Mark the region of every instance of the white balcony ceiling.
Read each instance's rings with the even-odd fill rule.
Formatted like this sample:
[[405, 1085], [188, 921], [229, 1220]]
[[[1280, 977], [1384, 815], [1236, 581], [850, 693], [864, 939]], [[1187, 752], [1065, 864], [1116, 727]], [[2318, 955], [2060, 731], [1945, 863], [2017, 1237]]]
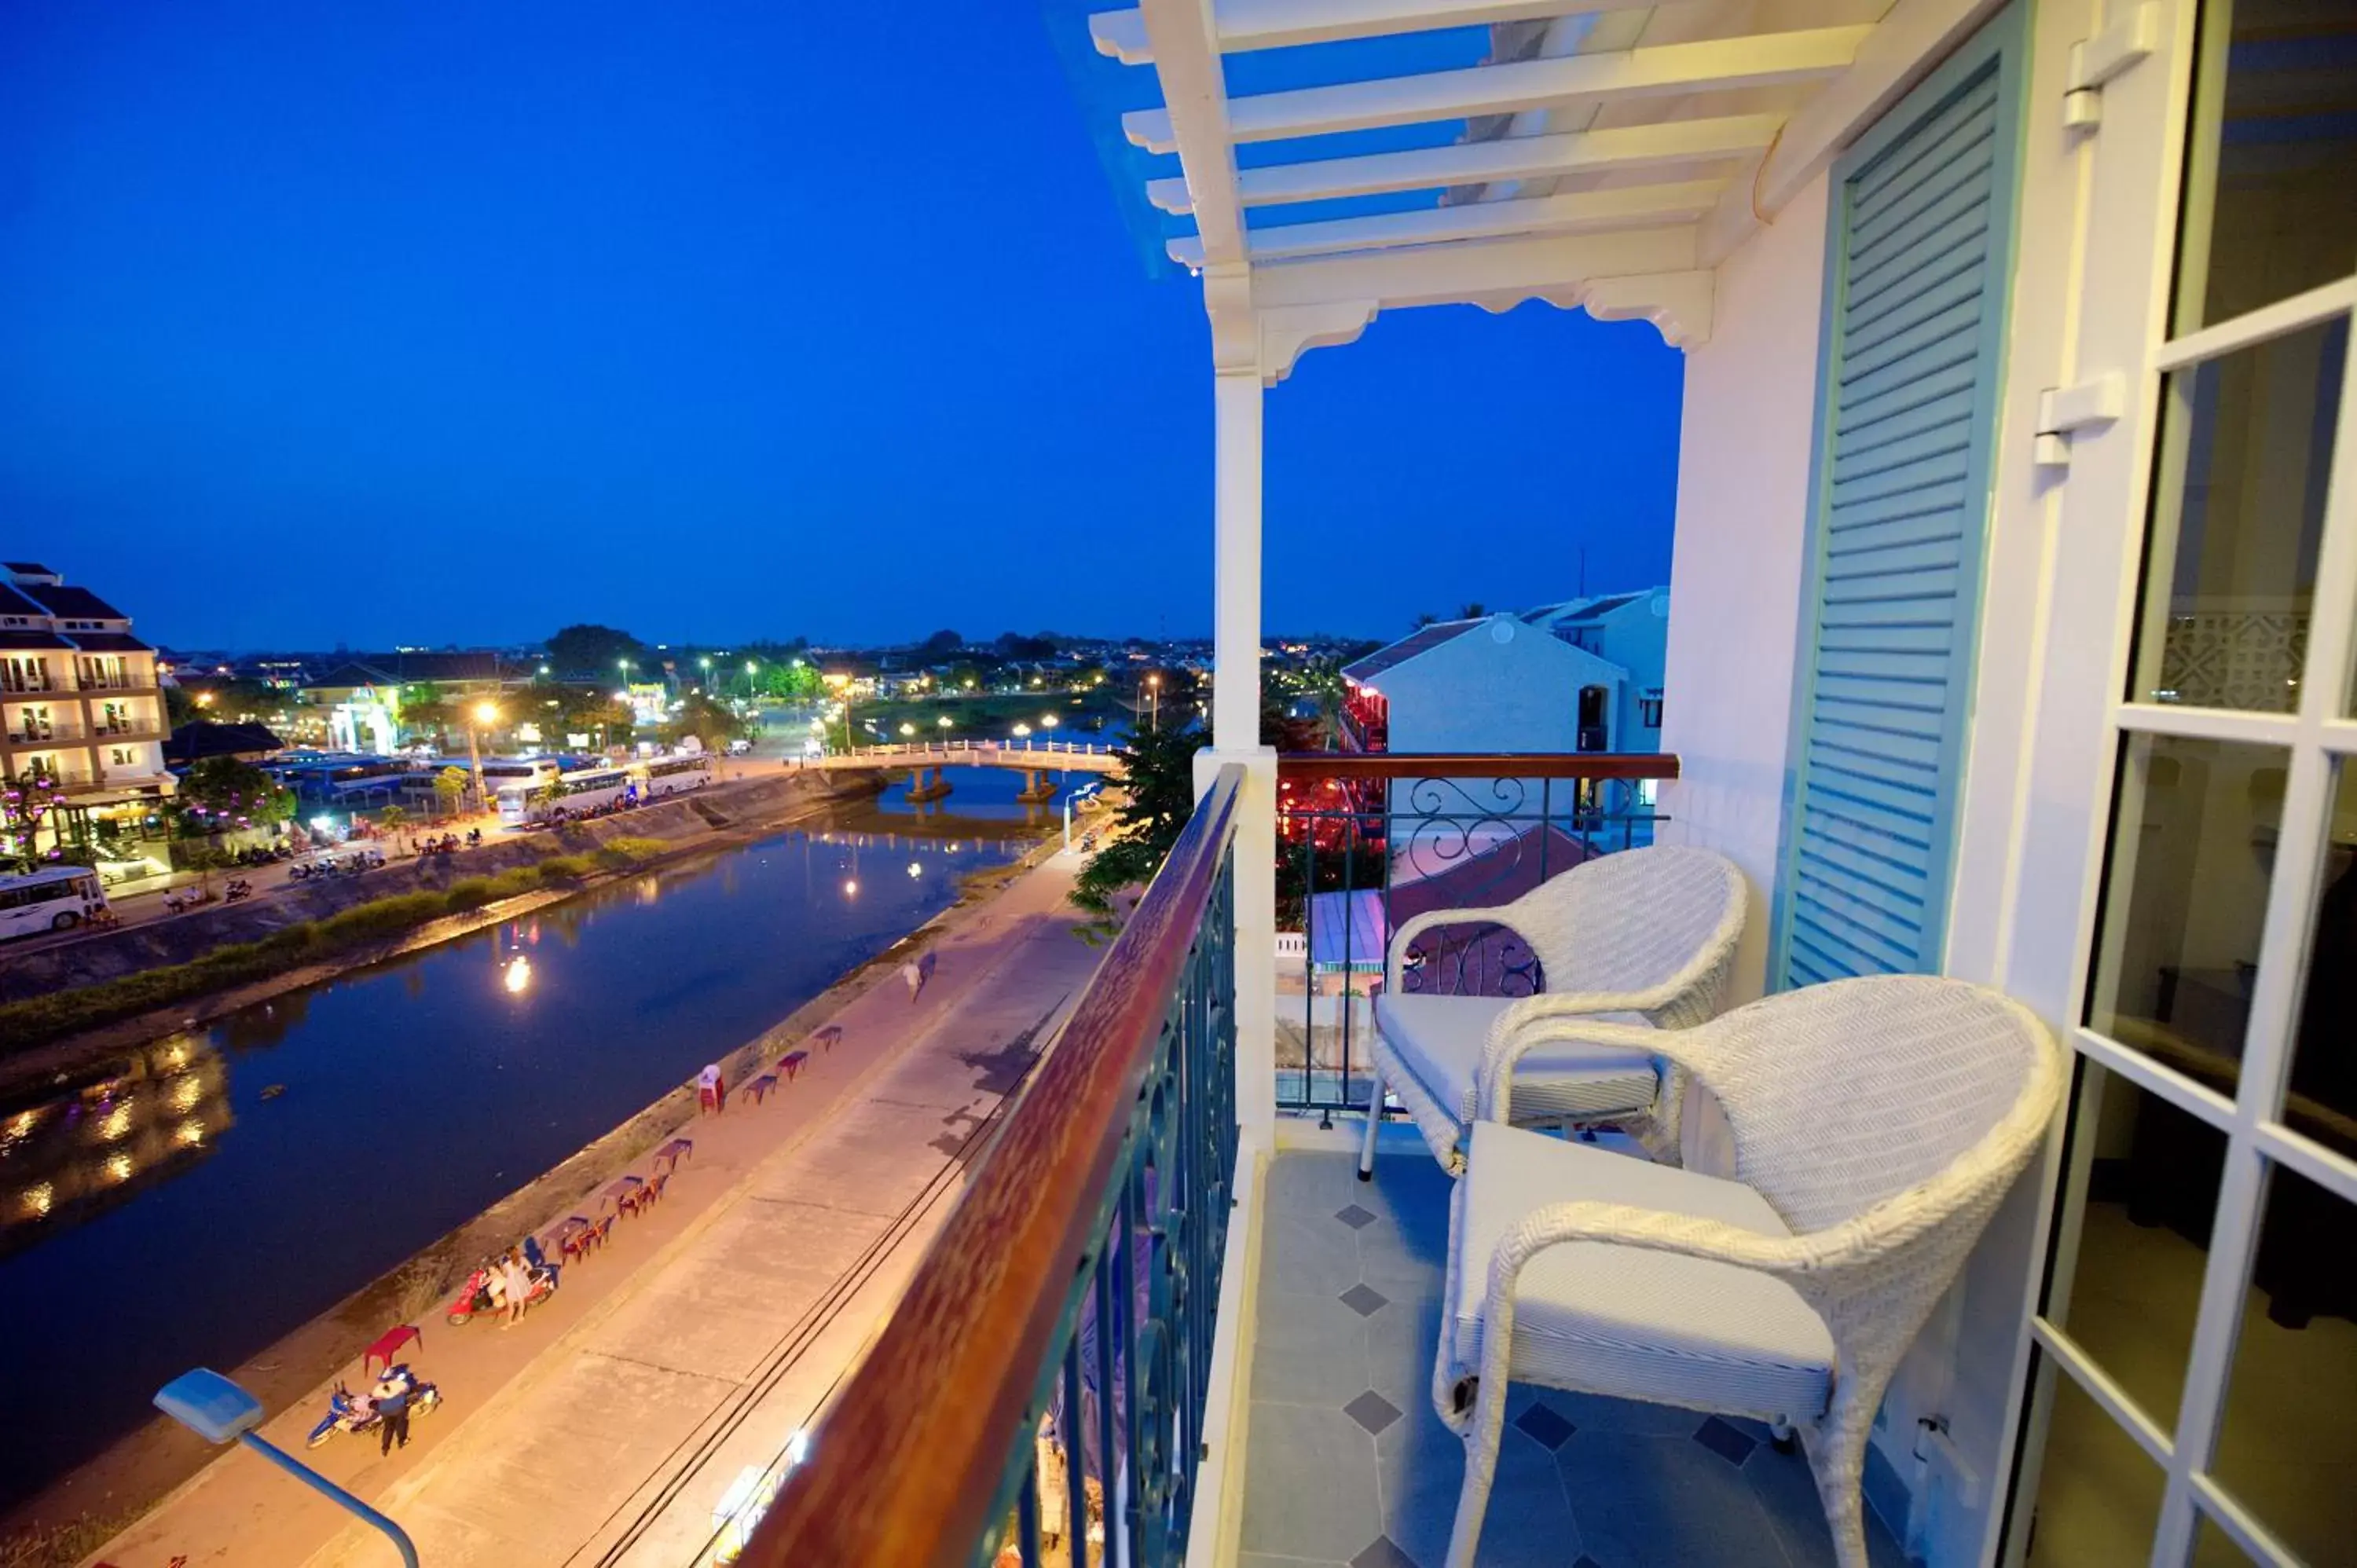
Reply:
[[[1099, 52], [1158, 78], [1162, 105], [1122, 115], [1126, 141], [1170, 166], [1145, 186], [1153, 207], [1193, 220], [1194, 231], [1168, 241], [1171, 260], [1224, 281], [1222, 297], [1264, 312], [1465, 301], [1501, 308], [1532, 297], [1654, 319], [1675, 342], [1708, 334], [1709, 269], [1818, 173], [1850, 138], [1996, 5], [1993, 0], [1143, 0], [1138, 8], [1094, 13], [1088, 25]], [[1356, 75], [1354, 62], [1420, 60], [1441, 68]]]

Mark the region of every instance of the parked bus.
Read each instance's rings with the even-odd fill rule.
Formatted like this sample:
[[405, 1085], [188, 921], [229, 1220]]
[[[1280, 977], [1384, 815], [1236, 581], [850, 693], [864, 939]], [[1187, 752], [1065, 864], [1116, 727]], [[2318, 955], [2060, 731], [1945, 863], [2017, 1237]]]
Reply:
[[631, 766], [631, 770], [640, 779], [640, 799], [651, 800], [699, 788], [714, 781], [713, 762], [709, 754], [699, 753], [656, 758]]
[[585, 769], [558, 775], [561, 795], [553, 804], [548, 799], [545, 782], [510, 782], [496, 791], [502, 823], [512, 826], [550, 820], [558, 815], [577, 815], [633, 797], [637, 783], [628, 769], [617, 767]]
[[109, 908], [96, 870], [84, 866], [58, 866], [22, 875], [0, 877], [0, 940], [45, 932], [68, 930], [104, 914]]

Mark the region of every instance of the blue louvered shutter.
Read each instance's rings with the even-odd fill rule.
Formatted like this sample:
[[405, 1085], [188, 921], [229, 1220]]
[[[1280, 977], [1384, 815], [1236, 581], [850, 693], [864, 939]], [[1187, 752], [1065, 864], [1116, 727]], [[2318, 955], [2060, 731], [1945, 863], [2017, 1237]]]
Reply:
[[1957, 800], [1963, 779], [2010, 245], [2018, 119], [2018, 5], [1917, 89], [1835, 167], [1832, 188], [1826, 322], [1790, 811], [1785, 827], [1770, 983], [1781, 989], [1857, 974], [1936, 971], [1941, 961]]

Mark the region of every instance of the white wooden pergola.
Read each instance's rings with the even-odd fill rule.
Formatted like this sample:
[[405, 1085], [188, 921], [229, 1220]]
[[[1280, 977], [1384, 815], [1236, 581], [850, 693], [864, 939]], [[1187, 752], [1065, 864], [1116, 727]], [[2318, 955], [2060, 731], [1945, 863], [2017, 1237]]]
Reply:
[[[1146, 183], [1153, 206], [1193, 220], [1194, 233], [1168, 242], [1169, 257], [1200, 277], [1211, 329], [1216, 435], [1214, 740], [1200, 767], [1241, 762], [1250, 775], [1237, 849], [1239, 1108], [1249, 1129], [1272, 1119], [1275, 758], [1258, 746], [1263, 395], [1308, 349], [1353, 341], [1381, 310], [1459, 302], [1501, 311], [1534, 298], [1607, 319], [1651, 320], [1674, 347], [1706, 341], [1713, 325], [1714, 268], [1825, 168], [1854, 136], [1998, 6], [1996, 0], [1147, 0], [1089, 18], [1099, 52], [1157, 74], [1163, 104], [1122, 117], [1131, 145], [1178, 159], [1178, 173]], [[1490, 62], [1469, 68], [1230, 96], [1225, 56], [1470, 26], [1491, 27]], [[1457, 123], [1466, 128], [1452, 145], [1318, 155], [1318, 140], [1379, 128]], [[1428, 206], [1286, 223], [1288, 207], [1429, 192]], [[1240, 170], [1237, 146], [1275, 141], [1311, 156]]]

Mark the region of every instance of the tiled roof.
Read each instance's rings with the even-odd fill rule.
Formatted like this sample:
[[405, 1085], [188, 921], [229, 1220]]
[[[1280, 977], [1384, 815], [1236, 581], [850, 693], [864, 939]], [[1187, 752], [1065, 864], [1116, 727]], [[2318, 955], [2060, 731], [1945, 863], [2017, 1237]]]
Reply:
[[54, 575], [43, 564], [31, 562], [0, 562], [0, 566], [13, 574], [41, 576]]
[[275, 752], [283, 747], [282, 740], [265, 725], [256, 723], [222, 723], [197, 720], [175, 728], [165, 746], [167, 760], [175, 763], [187, 763], [215, 756]]
[[61, 618], [102, 619], [128, 619], [124, 614], [87, 589], [64, 584], [16, 584], [16, 591], [34, 600], [52, 615]]
[[62, 637], [45, 629], [0, 628], [0, 651], [72, 650], [74, 645]]
[[1422, 628], [1410, 636], [1366, 656], [1345, 667], [1342, 672], [1346, 678], [1362, 682], [1457, 638], [1484, 623], [1480, 618], [1437, 623]]
[[46, 617], [48, 612], [13, 585], [0, 582], [0, 615], [12, 615], [34, 617]]
[[72, 645], [82, 651], [102, 652], [152, 651], [151, 646], [129, 633], [116, 632], [76, 632], [66, 634]]

